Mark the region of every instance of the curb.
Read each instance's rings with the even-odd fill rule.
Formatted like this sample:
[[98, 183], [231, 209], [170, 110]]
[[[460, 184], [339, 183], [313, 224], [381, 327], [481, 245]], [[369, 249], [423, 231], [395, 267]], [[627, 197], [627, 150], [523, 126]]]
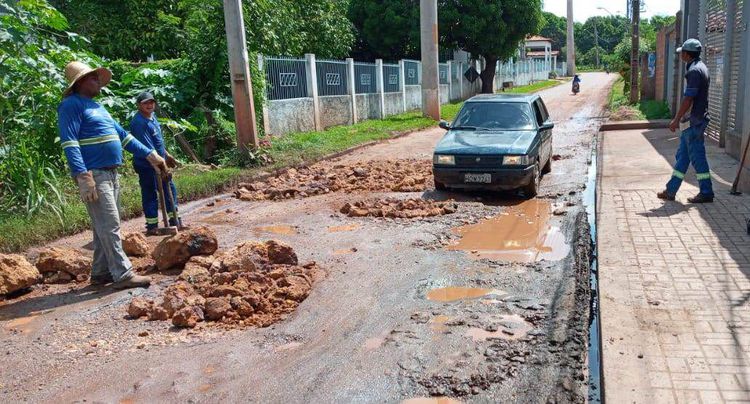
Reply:
[[627, 130], [661, 129], [665, 129], [669, 127], [670, 120], [660, 119], [662, 120], [640, 121], [609, 121], [603, 124], [600, 128], [600, 132], [610, 131]]

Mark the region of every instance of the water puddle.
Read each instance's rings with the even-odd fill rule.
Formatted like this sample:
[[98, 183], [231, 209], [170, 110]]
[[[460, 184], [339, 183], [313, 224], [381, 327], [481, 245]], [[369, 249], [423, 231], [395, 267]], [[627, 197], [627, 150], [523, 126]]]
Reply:
[[333, 255], [337, 256], [344, 255], [352, 254], [358, 251], [357, 250], [356, 248], [350, 248], [348, 249], [343, 249], [337, 250], [333, 252]]
[[212, 384], [203, 384], [198, 387], [198, 391], [202, 393], [208, 392], [213, 386]]
[[352, 231], [359, 229], [362, 225], [355, 223], [352, 224], [339, 226], [332, 226], [328, 228], [328, 232], [331, 233], [343, 232]]
[[216, 370], [217, 369], [213, 366], [207, 366], [203, 369], [203, 373], [209, 375], [215, 372]]
[[496, 331], [489, 331], [479, 328], [471, 328], [464, 334], [468, 337], [471, 337], [474, 342], [484, 341], [491, 338], [498, 338], [508, 340], [517, 340], [525, 337], [527, 333], [533, 329], [533, 325], [524, 320], [523, 318], [517, 315], [511, 315], [507, 316], [503, 316]]
[[235, 215], [240, 212], [230, 211], [221, 211], [211, 215], [207, 217], [198, 219], [199, 222], [210, 224], [218, 225], [230, 223], [235, 221]]
[[460, 404], [463, 402], [447, 397], [421, 397], [415, 398], [405, 400], [400, 403], [402, 404]]
[[33, 323], [41, 313], [37, 312], [38, 313], [33, 313], [28, 316], [16, 318], [7, 322], [3, 327], [7, 331], [16, 330], [24, 334], [28, 334], [34, 331], [37, 327], [34, 326]]
[[427, 292], [427, 299], [429, 300], [441, 302], [453, 302], [463, 300], [470, 300], [479, 298], [490, 295], [500, 295], [505, 293], [503, 292], [490, 289], [466, 287], [445, 287], [431, 290]]
[[274, 351], [279, 352], [281, 352], [293, 350], [303, 345], [303, 343], [299, 342], [292, 342], [279, 346], [274, 349]]
[[289, 236], [297, 234], [297, 229], [290, 225], [272, 225], [274, 226], [269, 226], [255, 227], [254, 230], [255, 233], [267, 233], [279, 235], [285, 235]]
[[490, 259], [503, 261], [524, 262], [534, 262], [544, 260], [557, 261], [564, 258], [568, 255], [570, 248], [566, 242], [564, 234], [556, 227], [549, 224], [552, 213], [552, 205], [548, 200], [533, 199], [508, 208], [506, 212], [473, 225], [468, 225], [453, 229], [454, 233], [462, 236], [457, 244], [446, 247], [448, 250], [469, 252], [475, 259]]
[[447, 316], [443, 315], [439, 315], [434, 318], [430, 320], [430, 327], [433, 332], [438, 333], [444, 333], [447, 329], [446, 323], [452, 319]]

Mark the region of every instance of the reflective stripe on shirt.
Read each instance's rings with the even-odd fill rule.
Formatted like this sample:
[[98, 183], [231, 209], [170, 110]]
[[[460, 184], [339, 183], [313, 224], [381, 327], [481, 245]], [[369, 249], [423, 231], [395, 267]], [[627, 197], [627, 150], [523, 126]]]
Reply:
[[83, 139], [79, 139], [78, 143], [82, 146], [92, 145], [110, 142], [120, 142], [120, 137], [116, 134], [110, 134], [112, 135], [107, 135], [96, 137]]

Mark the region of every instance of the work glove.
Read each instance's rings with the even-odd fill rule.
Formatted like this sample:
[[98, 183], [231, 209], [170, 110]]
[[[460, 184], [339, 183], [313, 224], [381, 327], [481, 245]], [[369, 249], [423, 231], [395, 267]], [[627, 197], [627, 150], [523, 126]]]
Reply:
[[165, 160], [154, 151], [148, 155], [146, 159], [150, 163], [152, 167], [156, 172], [159, 175], [163, 177], [168, 173], [168, 171]]
[[78, 175], [76, 179], [79, 189], [79, 193], [81, 198], [84, 203], [92, 203], [98, 201], [98, 195], [95, 182], [92, 171], [88, 171]]
[[166, 164], [168, 168], [175, 168], [178, 166], [178, 162], [174, 157], [167, 153], [165, 158]]

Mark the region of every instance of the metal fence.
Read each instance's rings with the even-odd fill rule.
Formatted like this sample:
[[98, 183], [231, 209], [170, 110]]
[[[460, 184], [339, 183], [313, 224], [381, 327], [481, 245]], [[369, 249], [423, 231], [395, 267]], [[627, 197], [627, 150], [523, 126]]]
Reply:
[[443, 63], [439, 64], [439, 83], [442, 84], [446, 85], [450, 84], [449, 81], [448, 73], [449, 67], [447, 63]]
[[377, 93], [376, 76], [376, 65], [373, 63], [354, 63], [355, 77], [355, 90], [357, 94], [372, 94]]
[[276, 57], [271, 58], [266, 58], [264, 65], [266, 76], [266, 82], [267, 98], [271, 100], [309, 97], [308, 90], [306, 68], [306, 61], [303, 59]]
[[400, 80], [400, 66], [397, 64], [383, 64], [383, 77], [384, 93], [396, 93], [401, 91]]
[[321, 60], [316, 61], [318, 92], [319, 96], [339, 96], [348, 94], [348, 84], [347, 63], [343, 61]]
[[404, 60], [405, 82], [406, 85], [421, 85], [421, 63], [417, 61], [409, 60]]

